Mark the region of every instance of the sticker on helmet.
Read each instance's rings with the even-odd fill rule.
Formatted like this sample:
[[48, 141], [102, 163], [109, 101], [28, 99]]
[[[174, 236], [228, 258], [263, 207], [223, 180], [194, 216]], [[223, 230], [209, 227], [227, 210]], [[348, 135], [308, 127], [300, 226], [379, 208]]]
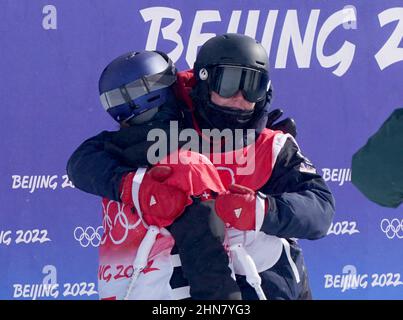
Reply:
[[199, 75], [200, 79], [204, 81], [205, 80], [208, 78], [208, 71], [204, 68], [203, 68], [199, 71]]

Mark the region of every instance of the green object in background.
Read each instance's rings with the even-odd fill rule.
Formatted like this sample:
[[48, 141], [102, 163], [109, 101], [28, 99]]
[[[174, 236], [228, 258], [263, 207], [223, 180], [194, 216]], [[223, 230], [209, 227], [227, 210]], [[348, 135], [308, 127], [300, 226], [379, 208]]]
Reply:
[[387, 207], [398, 207], [403, 201], [403, 108], [395, 110], [376, 133], [370, 137], [366, 144], [353, 155], [352, 162], [352, 183], [369, 199], [380, 205]]

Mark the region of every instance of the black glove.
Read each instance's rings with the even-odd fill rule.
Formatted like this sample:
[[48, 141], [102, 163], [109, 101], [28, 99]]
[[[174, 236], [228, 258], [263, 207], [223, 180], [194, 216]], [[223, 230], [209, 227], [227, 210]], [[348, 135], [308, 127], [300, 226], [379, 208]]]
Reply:
[[285, 133], [291, 134], [294, 138], [297, 136], [297, 130], [295, 120], [291, 118], [287, 118], [279, 122], [275, 123], [283, 114], [283, 110], [279, 109], [275, 109], [268, 114], [268, 119], [266, 124], [266, 128], [268, 128], [272, 130], [280, 130], [284, 132]]
[[216, 215], [212, 207], [205, 202], [200, 202], [195, 199], [193, 204], [187, 207], [182, 215], [168, 228], [174, 238], [182, 264], [183, 273], [189, 282], [191, 298], [197, 300], [241, 300], [241, 292], [236, 282], [231, 276], [231, 270], [228, 265], [229, 259], [221, 240], [224, 236], [224, 226], [217, 223]]

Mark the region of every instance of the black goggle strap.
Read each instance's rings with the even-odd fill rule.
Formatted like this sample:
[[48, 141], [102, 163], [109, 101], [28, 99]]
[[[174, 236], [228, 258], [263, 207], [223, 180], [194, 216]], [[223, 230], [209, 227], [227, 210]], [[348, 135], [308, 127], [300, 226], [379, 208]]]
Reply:
[[127, 86], [123, 86], [119, 88], [121, 94], [123, 99], [124, 99], [125, 103], [127, 103], [132, 109], [136, 108], [136, 106], [134, 102], [133, 103], [133, 99], [130, 95], [126, 87]]

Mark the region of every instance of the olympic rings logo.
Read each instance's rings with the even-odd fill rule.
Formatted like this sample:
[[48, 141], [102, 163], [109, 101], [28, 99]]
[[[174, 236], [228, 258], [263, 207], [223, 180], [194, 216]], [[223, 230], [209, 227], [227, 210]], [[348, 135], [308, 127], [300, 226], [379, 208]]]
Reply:
[[395, 218], [390, 221], [391, 220], [384, 218], [381, 222], [380, 227], [381, 229], [386, 235], [389, 239], [392, 239], [396, 237], [400, 239], [403, 239], [403, 219], [399, 220], [400, 219]]
[[[130, 230], [137, 228], [142, 221], [139, 219], [133, 224], [129, 224], [129, 220], [124, 211], [125, 205], [119, 202], [110, 200], [105, 208], [103, 204], [104, 215], [103, 222], [103, 226], [104, 230], [108, 230], [108, 232], [104, 234], [101, 244], [102, 246], [106, 242], [108, 235], [111, 240], [113, 244], [118, 245], [122, 243], [126, 240]], [[112, 232], [113, 228], [119, 224], [124, 228], [124, 233], [120, 239], [115, 239]], [[117, 205], [117, 212], [113, 220], [110, 216], [110, 207], [113, 203]]]
[[100, 245], [101, 241], [101, 235], [100, 230], [104, 228], [101, 226], [95, 229], [91, 226], [89, 226], [85, 229], [79, 226], [75, 228], [74, 233], [74, 238], [79, 242], [82, 247], [87, 247], [91, 244], [93, 247], [97, 247]]

